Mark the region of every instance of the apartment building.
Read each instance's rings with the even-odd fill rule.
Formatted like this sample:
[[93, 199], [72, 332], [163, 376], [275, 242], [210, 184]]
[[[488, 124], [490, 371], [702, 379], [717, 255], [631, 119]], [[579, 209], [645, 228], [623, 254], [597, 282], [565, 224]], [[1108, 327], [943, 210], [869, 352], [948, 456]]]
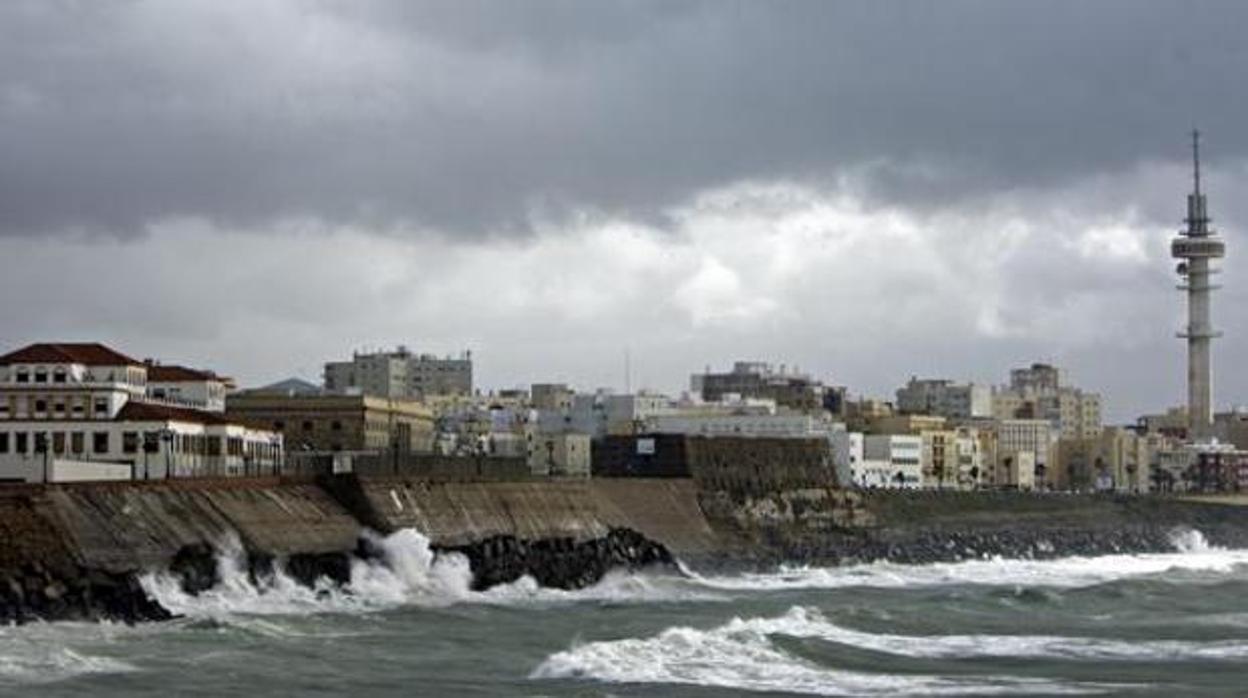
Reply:
[[104, 479], [162, 479], [168, 477], [226, 476], [274, 472], [280, 464], [284, 446], [280, 435], [268, 430], [252, 428], [224, 417], [214, 406], [215, 388], [224, 381], [192, 368], [173, 376], [99, 343], [37, 343], [0, 356], [0, 479], [29, 482]]

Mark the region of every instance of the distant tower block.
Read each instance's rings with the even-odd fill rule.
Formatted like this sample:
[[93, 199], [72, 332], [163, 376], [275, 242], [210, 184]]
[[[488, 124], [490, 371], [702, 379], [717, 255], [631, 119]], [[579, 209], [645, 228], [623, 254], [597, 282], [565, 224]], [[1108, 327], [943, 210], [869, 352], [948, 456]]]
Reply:
[[1211, 440], [1212, 424], [1212, 376], [1211, 341], [1220, 334], [1213, 329], [1211, 322], [1211, 292], [1218, 287], [1211, 284], [1211, 276], [1219, 271], [1213, 268], [1213, 262], [1225, 255], [1225, 245], [1209, 226], [1205, 196], [1200, 189], [1199, 131], [1194, 131], [1192, 135], [1194, 174], [1194, 189], [1187, 199], [1187, 228], [1179, 233], [1171, 243], [1172, 256], [1181, 260], [1176, 269], [1183, 282], [1178, 288], [1187, 292], [1188, 308], [1188, 322], [1186, 330], [1178, 334], [1188, 342], [1188, 402], [1189, 440], [1193, 442], [1207, 442]]

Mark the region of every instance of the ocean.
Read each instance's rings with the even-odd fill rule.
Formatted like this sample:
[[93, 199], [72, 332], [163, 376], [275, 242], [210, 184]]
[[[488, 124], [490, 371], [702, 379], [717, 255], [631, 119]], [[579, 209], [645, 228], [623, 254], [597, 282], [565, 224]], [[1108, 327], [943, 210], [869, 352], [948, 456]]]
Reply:
[[459, 558], [433, 558], [422, 535], [402, 530], [383, 540], [386, 562], [356, 563], [349, 589], [306, 589], [280, 576], [258, 589], [239, 569], [236, 550], [226, 544], [219, 562], [224, 583], [212, 592], [190, 598], [166, 575], [148, 575], [144, 587], [183, 618], [159, 624], [38, 624], [0, 629], [0, 694], [30, 696], [677, 696], [1085, 695], [1216, 696], [1248, 694], [1248, 551], [1211, 548], [1196, 531], [1176, 532], [1174, 552], [1044, 560], [985, 559], [915, 566], [880, 563], [840, 568], [791, 568], [765, 574], [612, 574], [595, 587], [573, 593], [539, 588], [525, 580], [484, 592], [470, 592], [467, 564]]

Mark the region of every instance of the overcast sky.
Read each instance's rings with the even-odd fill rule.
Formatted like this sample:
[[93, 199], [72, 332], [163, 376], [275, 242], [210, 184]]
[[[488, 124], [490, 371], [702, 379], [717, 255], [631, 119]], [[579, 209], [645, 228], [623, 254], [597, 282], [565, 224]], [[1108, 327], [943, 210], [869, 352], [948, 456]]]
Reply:
[[1105, 393], [1109, 417], [1119, 420], [1184, 401], [1183, 303], [1167, 252], [1190, 186], [1189, 129], [1204, 130], [1210, 211], [1229, 249], [1214, 306], [1217, 407], [1248, 401], [1248, 374], [1237, 365], [1248, 349], [1248, 131], [1247, 4], [1240, 2], [861, 2], [379, 2], [6, 0], [0, 14], [0, 350], [42, 340], [103, 340], [133, 355], [207, 366], [254, 385], [295, 375], [318, 380], [322, 363], [356, 349], [399, 344], [439, 353], [471, 348], [482, 388], [562, 380], [583, 388], [623, 386], [625, 354], [631, 355], [633, 385], [679, 392], [692, 372], [746, 357], [797, 366], [856, 393], [889, 395], [912, 374], [1001, 383], [1010, 367], [1044, 359], [1066, 366], [1078, 384]]

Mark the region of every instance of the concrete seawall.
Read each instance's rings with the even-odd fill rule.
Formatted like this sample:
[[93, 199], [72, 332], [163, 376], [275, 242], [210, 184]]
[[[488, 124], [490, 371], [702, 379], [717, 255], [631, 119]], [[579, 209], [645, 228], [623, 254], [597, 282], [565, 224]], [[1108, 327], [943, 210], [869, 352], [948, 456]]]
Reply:
[[321, 481], [324, 487], [347, 505], [364, 525], [384, 533], [412, 527], [440, 545], [457, 546], [500, 534], [529, 539], [565, 537], [580, 541], [603, 537], [612, 528], [629, 528], [663, 544], [681, 559], [700, 559], [739, 550], [749, 541], [729, 530], [717, 530], [701, 511], [698, 486], [690, 479], [631, 479], [509, 482], [436, 482], [395, 477], [363, 478], [339, 476]]
[[667, 552], [695, 567], [768, 565], [783, 561], [823, 564], [884, 558], [920, 562], [993, 554], [1036, 556], [1173, 549], [1169, 539], [1174, 528], [1199, 528], [1214, 544], [1248, 548], [1248, 508], [1229, 503], [1149, 497], [1127, 498], [1009, 493], [859, 492], [840, 490], [825, 481], [760, 477], [753, 465], [739, 476], [721, 465], [712, 474], [685, 478], [480, 482], [393, 477], [326, 476], [314, 482], [271, 479], [19, 486], [0, 488], [0, 615], [11, 619], [117, 617], [130, 621], [160, 617], [159, 610], [146, 607], [134, 581], [137, 574], [168, 568], [176, 560], [198, 571], [196, 586], [212, 585], [212, 548], [234, 538], [253, 560], [291, 559], [306, 580], [324, 573], [342, 582], [364, 529], [388, 533], [404, 528], [417, 529], [441, 549], [462, 550], [498, 578], [533, 571], [532, 564], [558, 564], [565, 578], [589, 583], [609, 565], [666, 559]]

